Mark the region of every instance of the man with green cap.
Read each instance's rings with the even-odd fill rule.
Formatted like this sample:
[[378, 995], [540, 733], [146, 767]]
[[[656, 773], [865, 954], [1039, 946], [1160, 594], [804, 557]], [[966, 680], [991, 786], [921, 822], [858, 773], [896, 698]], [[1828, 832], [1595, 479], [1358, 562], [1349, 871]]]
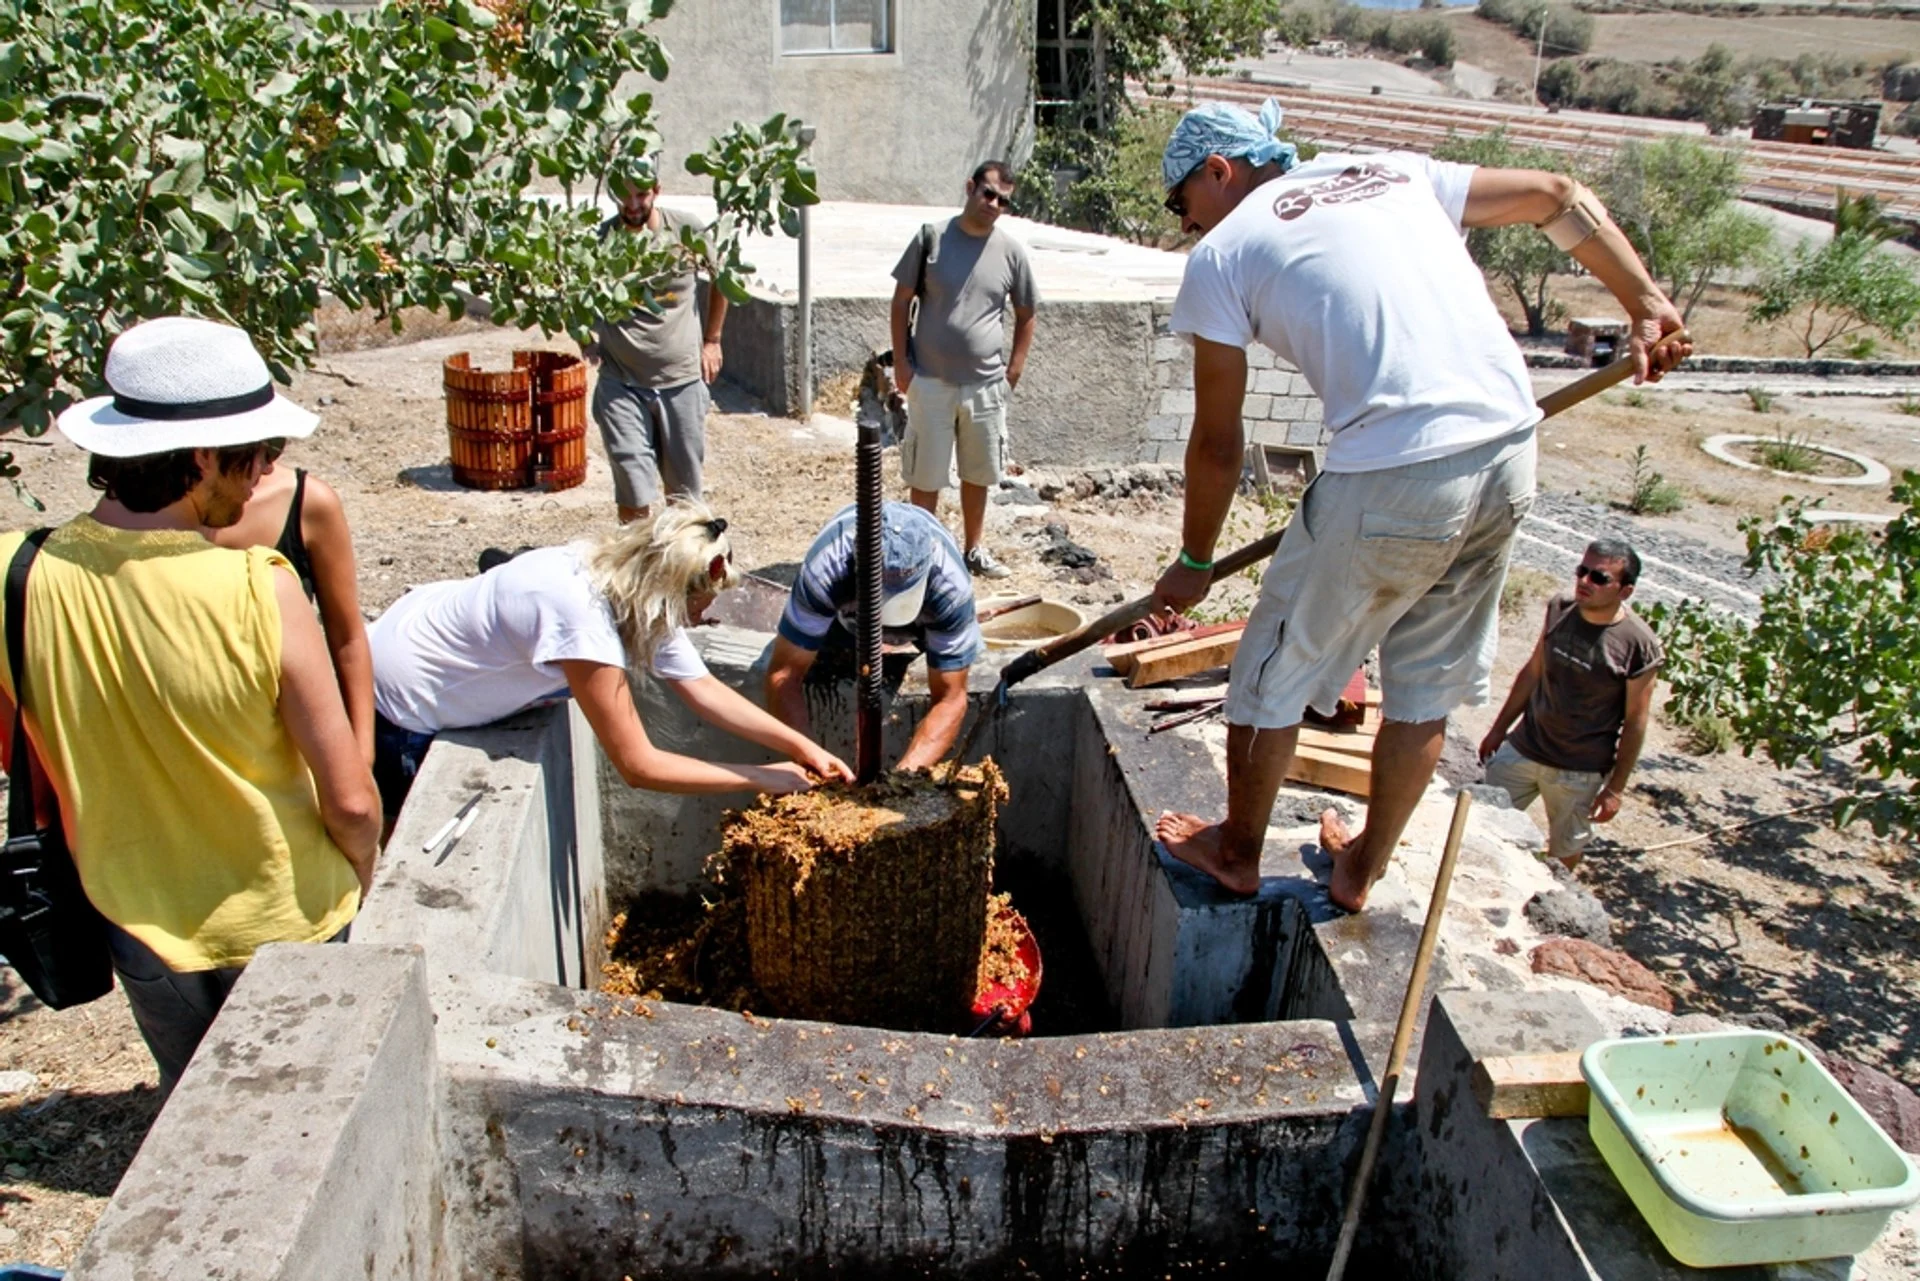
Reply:
[[1373, 754], [1366, 828], [1350, 837], [1330, 811], [1321, 839], [1334, 861], [1329, 892], [1336, 905], [1360, 911], [1434, 773], [1452, 708], [1486, 701], [1510, 543], [1533, 498], [1537, 411], [1526, 366], [1464, 245], [1464, 229], [1530, 222], [1608, 287], [1629, 315], [1637, 381], [1656, 379], [1691, 350], [1684, 341], [1651, 351], [1683, 322], [1592, 192], [1566, 175], [1443, 163], [1415, 153], [1322, 154], [1304, 163], [1276, 136], [1282, 113], [1270, 99], [1258, 116], [1212, 103], [1185, 114], [1162, 156], [1167, 206], [1188, 233], [1203, 235], [1190, 256], [1170, 324], [1194, 344], [1195, 412], [1187, 449], [1182, 551], [1155, 588], [1166, 607], [1184, 611], [1207, 595], [1216, 540], [1242, 474], [1248, 345], [1257, 341], [1300, 369], [1322, 402], [1330, 441], [1320, 476], [1308, 487], [1269, 568], [1230, 675], [1227, 806], [1223, 821], [1166, 813], [1155, 830], [1169, 853], [1239, 895], [1258, 891], [1265, 831], [1307, 707], [1330, 713], [1354, 670], [1379, 647], [1384, 721]]
[[[707, 387], [718, 377], [722, 364], [721, 340], [728, 304], [719, 290], [709, 289], [704, 317], [696, 313], [697, 279], [690, 263], [653, 296], [660, 310], [637, 309], [624, 318], [598, 320], [583, 356], [600, 370], [590, 406], [613, 470], [618, 518], [622, 524], [647, 517], [664, 492], [701, 498], [705, 443], [705, 419], [712, 400]], [[655, 157], [648, 156], [619, 166], [606, 181], [619, 206], [601, 233], [646, 235], [676, 244], [682, 226], [703, 227], [699, 217], [661, 207]]]

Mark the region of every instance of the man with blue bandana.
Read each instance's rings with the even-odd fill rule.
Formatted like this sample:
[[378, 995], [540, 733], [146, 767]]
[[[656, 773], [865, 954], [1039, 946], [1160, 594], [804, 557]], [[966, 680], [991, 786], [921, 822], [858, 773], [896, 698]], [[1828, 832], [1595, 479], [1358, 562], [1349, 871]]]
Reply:
[[1415, 153], [1322, 154], [1304, 163], [1276, 135], [1282, 112], [1270, 99], [1258, 116], [1212, 103], [1185, 114], [1162, 156], [1167, 208], [1201, 241], [1191, 253], [1170, 324], [1194, 345], [1195, 413], [1187, 450], [1182, 552], [1155, 588], [1166, 607], [1185, 611], [1208, 594], [1215, 543], [1243, 471], [1247, 346], [1257, 341], [1300, 369], [1322, 401], [1330, 440], [1320, 476], [1309, 486], [1268, 570], [1229, 678], [1228, 809], [1223, 821], [1166, 813], [1155, 830], [1170, 854], [1240, 895], [1258, 891], [1265, 830], [1307, 706], [1329, 713], [1354, 670], [1379, 647], [1384, 721], [1374, 749], [1367, 826], [1351, 838], [1330, 811], [1321, 841], [1335, 860], [1329, 894], [1340, 907], [1360, 911], [1434, 773], [1451, 709], [1486, 700], [1511, 539], [1533, 499], [1536, 409], [1526, 366], [1464, 245], [1465, 228], [1532, 223], [1609, 288], [1629, 315], [1637, 381], [1657, 379], [1691, 349], [1679, 340], [1650, 361], [1653, 344], [1683, 322], [1592, 192], [1564, 175], [1443, 163]]

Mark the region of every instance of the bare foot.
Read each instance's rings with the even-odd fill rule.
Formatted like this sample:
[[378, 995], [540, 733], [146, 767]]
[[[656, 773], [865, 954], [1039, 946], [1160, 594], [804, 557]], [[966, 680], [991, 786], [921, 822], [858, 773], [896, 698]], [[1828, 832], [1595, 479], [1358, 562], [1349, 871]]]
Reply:
[[1257, 857], [1249, 864], [1246, 860], [1230, 857], [1223, 847], [1223, 832], [1220, 825], [1207, 822], [1196, 815], [1163, 812], [1156, 824], [1155, 834], [1172, 857], [1207, 874], [1229, 892], [1241, 896], [1251, 896], [1258, 892], [1260, 882]]
[[1329, 881], [1329, 896], [1336, 905], [1348, 911], [1357, 913], [1363, 910], [1372, 885], [1379, 879], [1379, 874], [1368, 876], [1367, 833], [1365, 829], [1355, 836], [1335, 809], [1329, 807], [1320, 818], [1320, 843], [1331, 859], [1333, 868]]
[[1336, 861], [1344, 854], [1353, 841], [1353, 834], [1338, 810], [1329, 806], [1320, 817], [1320, 846]]

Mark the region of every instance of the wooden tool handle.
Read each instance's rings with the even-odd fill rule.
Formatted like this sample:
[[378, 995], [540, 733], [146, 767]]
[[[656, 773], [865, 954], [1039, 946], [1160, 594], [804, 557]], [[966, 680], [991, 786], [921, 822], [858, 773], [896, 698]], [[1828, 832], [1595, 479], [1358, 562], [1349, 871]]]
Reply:
[[[1607, 365], [1541, 397], [1538, 402], [1543, 418], [1551, 418], [1564, 410], [1624, 381], [1634, 372], [1635, 363], [1630, 350]], [[1658, 341], [1649, 353], [1649, 367], [1658, 367], [1656, 356], [1681, 342], [1690, 341], [1690, 336], [1684, 329], [1667, 335]]]
[[[1009, 688], [1037, 672], [1087, 648], [1106, 636], [1129, 627], [1155, 613], [1159, 606], [1156, 597], [1151, 593], [1116, 608], [1079, 629], [1027, 651], [1003, 669], [1002, 683]], [[1275, 551], [1284, 532], [1284, 527], [1217, 560], [1211, 573], [1215, 583], [1271, 556]]]
[[[1158, 604], [1151, 594], [1120, 606], [1078, 630], [1027, 651], [1003, 669], [1001, 685], [1008, 688], [1055, 663], [1081, 651], [1102, 638], [1152, 615]], [[1541, 398], [1538, 403], [1544, 420], [1630, 377], [1635, 365], [1630, 351], [1609, 364]], [[1211, 579], [1215, 584], [1274, 554], [1284, 531], [1284, 527], [1215, 561]], [[1654, 355], [1691, 338], [1683, 329], [1663, 337], [1648, 355], [1652, 364]]]

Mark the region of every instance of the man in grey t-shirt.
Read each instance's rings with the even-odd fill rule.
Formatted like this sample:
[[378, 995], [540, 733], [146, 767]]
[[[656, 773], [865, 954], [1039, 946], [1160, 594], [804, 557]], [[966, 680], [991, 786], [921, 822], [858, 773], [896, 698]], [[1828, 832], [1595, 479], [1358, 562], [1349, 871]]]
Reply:
[[1487, 784], [1506, 790], [1518, 809], [1528, 807], [1536, 795], [1543, 800], [1549, 821], [1549, 854], [1571, 868], [1592, 836], [1591, 824], [1614, 818], [1644, 741], [1656, 675], [1665, 655], [1656, 635], [1627, 605], [1641, 568], [1639, 555], [1624, 541], [1603, 539], [1592, 542], [1575, 572], [1575, 593], [1551, 600], [1537, 647], [1519, 674], [1479, 749]]
[[[1000, 579], [1010, 574], [981, 544], [988, 491], [1004, 478], [1006, 457], [1006, 408], [1009, 391], [1019, 383], [1034, 333], [1037, 292], [1024, 246], [994, 224], [1010, 203], [1015, 180], [1004, 161], [983, 161], [966, 185], [966, 202], [960, 215], [943, 224], [932, 224], [908, 246], [895, 268], [891, 323], [897, 385], [908, 397], [908, 424], [901, 451], [903, 473], [915, 504], [936, 514], [957, 444], [965, 557], [970, 573]], [[1002, 359], [1003, 317], [1010, 300], [1015, 318], [1011, 355]], [[911, 308], [916, 296], [920, 303], [909, 334]]]
[[[701, 497], [706, 415], [711, 404], [708, 386], [719, 374], [722, 363], [721, 337], [728, 304], [718, 289], [709, 289], [704, 318], [696, 314], [697, 279], [689, 265], [655, 296], [660, 312], [639, 309], [622, 319], [602, 319], [594, 325], [595, 340], [582, 350], [587, 361], [601, 370], [590, 405], [613, 469], [618, 517], [622, 524], [647, 517], [662, 491]], [[610, 176], [607, 184], [619, 203], [618, 213], [603, 226], [603, 234], [645, 234], [677, 241], [681, 226], [702, 226], [698, 217], [658, 207], [658, 178], [651, 161]]]

